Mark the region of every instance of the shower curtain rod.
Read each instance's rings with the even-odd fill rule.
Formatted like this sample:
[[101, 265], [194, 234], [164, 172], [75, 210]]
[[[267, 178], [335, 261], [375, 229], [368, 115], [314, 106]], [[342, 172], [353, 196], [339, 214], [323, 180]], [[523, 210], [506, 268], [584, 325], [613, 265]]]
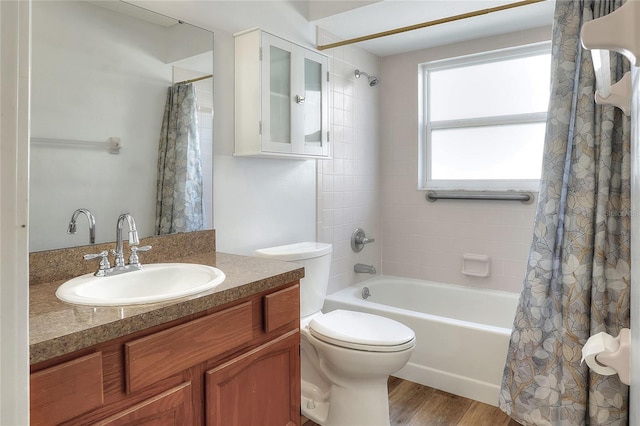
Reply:
[[525, 0], [508, 4], [479, 10], [425, 22], [422, 23], [381, 32], [337, 42], [324, 45], [318, 45], [316, 50], [324, 50], [342, 46], [361, 42], [388, 36], [447, 23], [496, 12], [541, 2], [547, 0]]
[[175, 83], [176, 84], [185, 84], [192, 83], [203, 80], [208, 79], [213, 77], [213, 75], [211, 74], [209, 75], [208, 75], [192, 79], [179, 82]]

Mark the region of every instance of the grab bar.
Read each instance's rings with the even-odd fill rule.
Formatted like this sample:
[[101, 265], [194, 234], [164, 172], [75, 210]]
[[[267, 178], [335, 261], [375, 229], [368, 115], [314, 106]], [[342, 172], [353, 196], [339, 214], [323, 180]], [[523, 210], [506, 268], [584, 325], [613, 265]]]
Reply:
[[509, 201], [520, 201], [526, 204], [533, 202], [534, 198], [533, 194], [529, 192], [491, 192], [457, 191], [448, 192], [434, 191], [427, 191], [425, 197], [427, 201], [434, 202], [440, 199], [457, 200], [486, 200]]

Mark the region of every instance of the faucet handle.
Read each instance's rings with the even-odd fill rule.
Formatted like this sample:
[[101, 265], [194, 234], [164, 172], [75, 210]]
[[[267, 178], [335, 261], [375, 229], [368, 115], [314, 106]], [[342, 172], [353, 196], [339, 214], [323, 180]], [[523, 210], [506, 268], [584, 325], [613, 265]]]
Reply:
[[376, 239], [366, 237], [364, 230], [360, 228], [356, 228], [352, 234], [351, 239], [351, 247], [354, 252], [361, 252], [365, 244], [373, 243]]
[[124, 263], [124, 256], [116, 250], [111, 248], [110, 252], [114, 255], [114, 267], [117, 268], [121, 268], [125, 266]]
[[132, 265], [142, 266], [139, 261], [138, 252], [144, 252], [148, 251], [152, 249], [152, 246], [148, 245], [146, 246], [140, 246], [142, 247], [135, 246], [131, 246], [130, 249], [131, 253], [129, 259], [129, 264]]
[[104, 276], [104, 271], [110, 268], [110, 263], [108, 257], [109, 251], [105, 250], [96, 254], [85, 254], [83, 257], [84, 260], [89, 260], [94, 259], [99, 257], [101, 258], [98, 271], [94, 274], [97, 276]]

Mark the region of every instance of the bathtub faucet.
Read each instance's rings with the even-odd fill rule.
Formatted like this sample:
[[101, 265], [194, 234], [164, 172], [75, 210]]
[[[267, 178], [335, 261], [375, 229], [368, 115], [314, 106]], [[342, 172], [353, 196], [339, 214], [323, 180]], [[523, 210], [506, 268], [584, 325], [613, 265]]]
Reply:
[[354, 267], [354, 271], [357, 273], [363, 273], [376, 274], [376, 270], [374, 266], [372, 265], [368, 265], [357, 263]]

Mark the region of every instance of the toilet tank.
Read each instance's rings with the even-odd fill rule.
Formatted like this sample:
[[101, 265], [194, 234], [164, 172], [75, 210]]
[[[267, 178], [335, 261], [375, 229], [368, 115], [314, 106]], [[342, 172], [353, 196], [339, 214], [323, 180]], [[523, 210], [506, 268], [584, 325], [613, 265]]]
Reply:
[[322, 309], [327, 289], [330, 271], [332, 248], [331, 244], [312, 242], [299, 243], [268, 248], [256, 250], [254, 256], [299, 263], [305, 268], [305, 276], [300, 283], [300, 316], [304, 317], [320, 311]]

